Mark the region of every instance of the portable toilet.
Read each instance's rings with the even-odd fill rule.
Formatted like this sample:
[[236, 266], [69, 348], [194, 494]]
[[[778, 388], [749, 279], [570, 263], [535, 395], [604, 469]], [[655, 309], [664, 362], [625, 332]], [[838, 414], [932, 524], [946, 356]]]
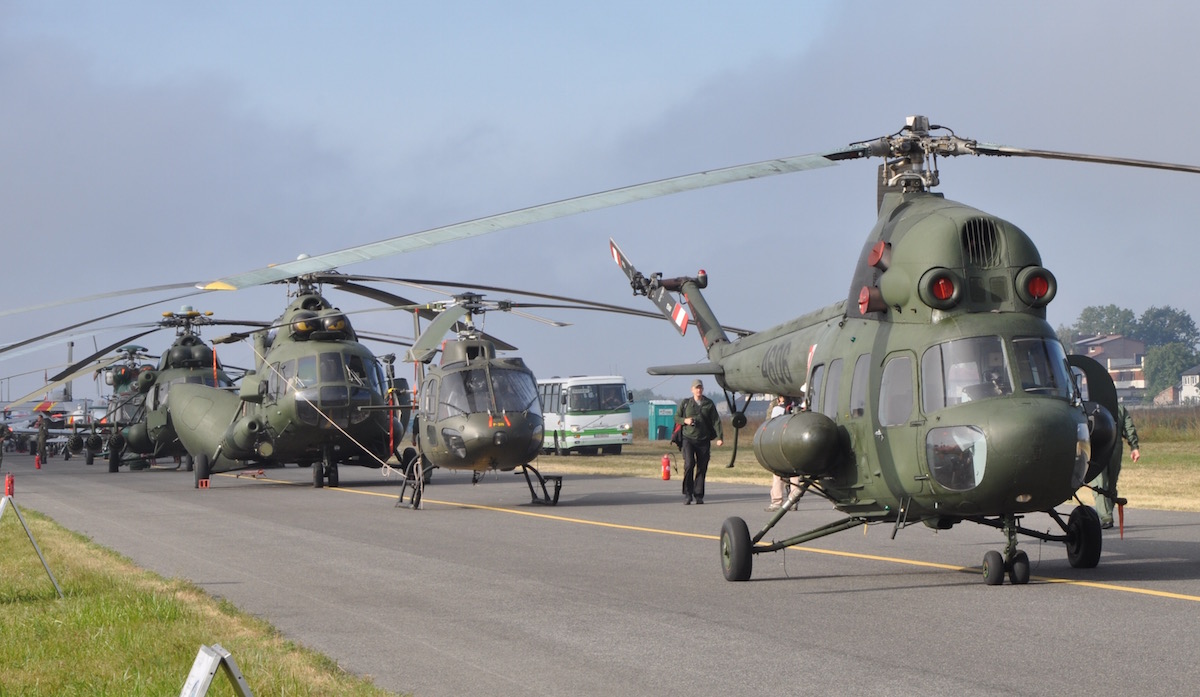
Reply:
[[670, 440], [674, 427], [674, 419], [677, 407], [675, 402], [668, 400], [650, 400], [648, 404], [649, 408], [648, 423], [648, 440]]

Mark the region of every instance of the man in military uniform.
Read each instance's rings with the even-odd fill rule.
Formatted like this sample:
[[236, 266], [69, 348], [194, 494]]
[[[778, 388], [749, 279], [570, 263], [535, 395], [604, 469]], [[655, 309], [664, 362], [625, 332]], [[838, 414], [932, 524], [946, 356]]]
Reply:
[[[1102, 528], [1108, 529], [1113, 527], [1113, 499], [1117, 494], [1117, 482], [1122, 463], [1122, 458], [1114, 456], [1109, 465], [1103, 469], [1098, 477], [1091, 482], [1091, 486], [1099, 488], [1108, 494], [1095, 493], [1095, 508], [1099, 516]], [[1130, 446], [1130, 459], [1136, 463], [1140, 457], [1138, 433], [1132, 419], [1124, 404], [1119, 404], [1116, 419], [1120, 435]]]
[[11, 435], [11, 430], [8, 425], [4, 423], [0, 423], [0, 467], [2, 467], [3, 461], [3, 456], [8, 442], [6, 442]]
[[682, 453], [684, 461], [683, 492], [686, 504], [703, 504], [705, 492], [705, 479], [711, 452], [712, 440], [718, 447], [723, 444], [722, 425], [714, 403], [703, 394], [703, 385], [701, 380], [695, 380], [692, 385], [693, 397], [680, 402], [675, 418], [675, 423], [682, 426]]
[[40, 463], [44, 465], [48, 462], [47, 449], [47, 442], [49, 434], [49, 423], [43, 414], [39, 414], [37, 421], [36, 454], [40, 459]]

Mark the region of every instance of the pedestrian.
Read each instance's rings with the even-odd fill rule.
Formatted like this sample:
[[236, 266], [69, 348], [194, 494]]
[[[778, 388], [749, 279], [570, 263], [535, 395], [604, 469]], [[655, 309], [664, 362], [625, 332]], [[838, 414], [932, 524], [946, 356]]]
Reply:
[[[800, 477], [791, 477], [785, 485], [785, 480], [777, 474], [773, 474], [770, 492], [770, 504], [765, 510], [769, 512], [779, 511], [783, 506], [787, 484], [794, 486], [800, 486]], [[788, 414], [792, 410], [793, 404], [791, 399], [783, 395], [778, 395], [769, 413], [769, 420]]]
[[8, 448], [8, 440], [11, 434], [11, 430], [6, 423], [0, 422], [0, 467], [2, 467], [4, 451]]
[[37, 420], [36, 454], [40, 458], [40, 462], [43, 466], [48, 463], [47, 446], [49, 423], [43, 414], [39, 414]]
[[[1114, 500], [1117, 496], [1117, 484], [1122, 462], [1120, 458], [1114, 458], [1089, 485], [1105, 493], [1095, 492], [1095, 508], [1099, 516], [1102, 529], [1109, 529], [1113, 527], [1113, 516]], [[1119, 404], [1116, 419], [1120, 435], [1130, 446], [1130, 458], [1135, 464], [1140, 458], [1139, 441], [1137, 431], [1131, 416], [1123, 403]]]
[[723, 443], [722, 425], [714, 403], [703, 394], [703, 382], [697, 378], [692, 384], [692, 397], [681, 402], [675, 417], [675, 423], [682, 426], [684, 473], [682, 486], [686, 505], [704, 503], [705, 481], [713, 441], [719, 448]]

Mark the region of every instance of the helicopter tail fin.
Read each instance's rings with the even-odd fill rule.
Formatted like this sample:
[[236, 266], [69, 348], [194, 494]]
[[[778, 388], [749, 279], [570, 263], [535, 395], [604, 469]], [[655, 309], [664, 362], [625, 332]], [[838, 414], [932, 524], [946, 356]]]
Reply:
[[[724, 330], [700, 292], [707, 284], [707, 274], [701, 270], [696, 277], [683, 277], [663, 279], [661, 273], [657, 273], [648, 278], [635, 268], [610, 237], [610, 252], [615, 262], [622, 268], [629, 280], [635, 295], [644, 295], [657, 305], [666, 317], [674, 324], [681, 335], [685, 335], [689, 321], [689, 310], [701, 333], [701, 337], [706, 349], [716, 343], [729, 341]], [[687, 304], [686, 308], [672, 297], [671, 292], [682, 293]]]

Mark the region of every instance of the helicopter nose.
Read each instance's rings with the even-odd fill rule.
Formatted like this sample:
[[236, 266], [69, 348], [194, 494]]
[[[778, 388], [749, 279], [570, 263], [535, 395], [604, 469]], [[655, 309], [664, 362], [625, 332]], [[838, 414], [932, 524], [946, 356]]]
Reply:
[[1047, 398], [990, 400], [987, 411], [971, 411], [978, 419], [959, 421], [964, 425], [948, 425], [929, 429], [926, 440], [926, 455], [931, 477], [946, 490], [962, 492], [964, 502], [969, 501], [983, 509], [1022, 512], [1047, 510], [1067, 499], [1082, 485], [1090, 452], [1089, 434], [1083, 413], [1065, 401]]

